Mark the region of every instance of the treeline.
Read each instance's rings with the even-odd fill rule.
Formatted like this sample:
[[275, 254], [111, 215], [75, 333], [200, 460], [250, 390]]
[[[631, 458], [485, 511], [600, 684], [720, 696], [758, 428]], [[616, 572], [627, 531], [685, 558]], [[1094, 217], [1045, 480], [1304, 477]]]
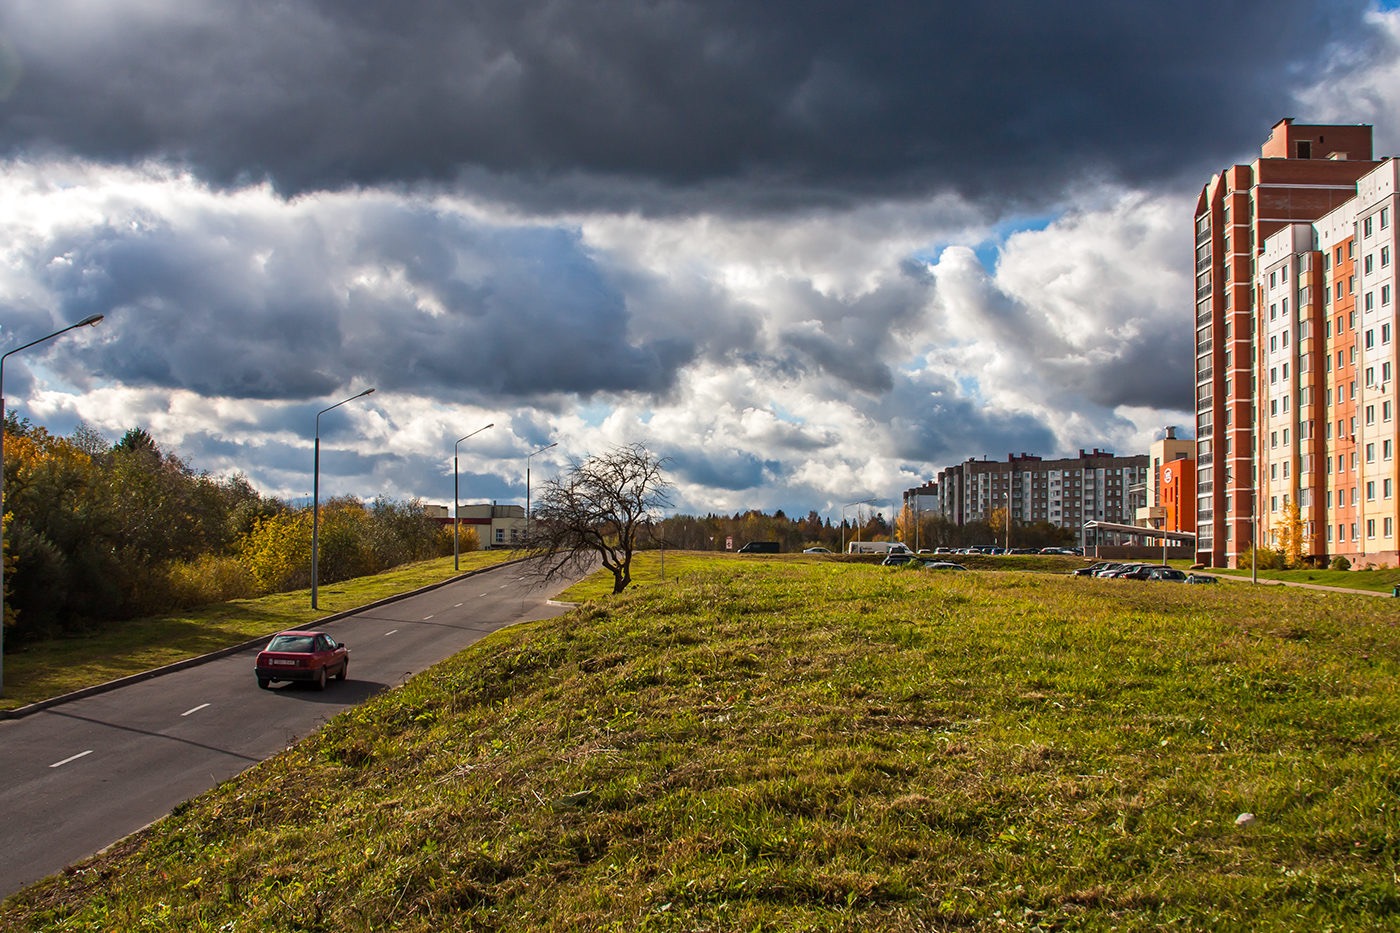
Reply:
[[[860, 511], [842, 523], [833, 523], [811, 510], [805, 518], [790, 518], [780, 509], [770, 515], [754, 509], [729, 516], [711, 514], [701, 517], [686, 515], [671, 516], [656, 524], [651, 546], [663, 541], [667, 547], [692, 550], [725, 550], [729, 543], [735, 551], [751, 541], [776, 541], [786, 553], [820, 545], [836, 553], [842, 549], [842, 542], [900, 540], [912, 548], [960, 547], [1005, 543], [1004, 511], [991, 522], [974, 522], [961, 525], [939, 515], [927, 512], [918, 514], [906, 509], [898, 515], [893, 525], [879, 512]], [[1042, 521], [1032, 524], [1013, 524], [1009, 536], [1013, 547], [1055, 547], [1076, 544], [1073, 532]]]
[[[5, 614], [6, 642], [48, 638], [138, 616], [310, 586], [312, 511], [260, 493], [240, 474], [222, 479], [194, 469], [172, 453], [163, 452], [144, 429], [131, 429], [114, 445], [84, 426], [67, 438], [57, 437], [10, 412], [4, 425]], [[425, 514], [419, 502], [341, 498], [322, 503], [319, 534], [319, 582], [328, 583], [452, 552], [451, 532]], [[464, 535], [464, 549], [477, 547], [475, 535]]]

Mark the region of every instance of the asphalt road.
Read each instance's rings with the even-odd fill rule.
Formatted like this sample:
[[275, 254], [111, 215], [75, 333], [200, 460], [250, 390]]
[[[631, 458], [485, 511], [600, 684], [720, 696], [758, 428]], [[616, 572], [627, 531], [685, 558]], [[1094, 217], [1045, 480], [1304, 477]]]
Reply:
[[256, 648], [0, 723], [0, 898], [104, 848], [170, 812], [172, 808], [305, 737], [338, 712], [398, 683], [508, 624], [553, 616], [565, 610], [547, 604], [548, 596], [561, 587], [544, 590], [513, 564], [321, 625], [350, 648], [349, 680], [331, 683], [323, 693], [303, 684], [278, 684], [270, 690], [259, 690], [252, 672]]

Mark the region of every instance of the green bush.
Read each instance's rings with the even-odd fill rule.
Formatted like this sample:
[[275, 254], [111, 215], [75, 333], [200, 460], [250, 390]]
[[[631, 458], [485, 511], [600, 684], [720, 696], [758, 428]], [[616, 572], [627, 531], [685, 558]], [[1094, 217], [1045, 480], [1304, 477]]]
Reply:
[[1342, 556], [1337, 556], [1332, 559], [1329, 566], [1330, 570], [1341, 571], [1347, 571], [1351, 569], [1351, 562], [1346, 558]]

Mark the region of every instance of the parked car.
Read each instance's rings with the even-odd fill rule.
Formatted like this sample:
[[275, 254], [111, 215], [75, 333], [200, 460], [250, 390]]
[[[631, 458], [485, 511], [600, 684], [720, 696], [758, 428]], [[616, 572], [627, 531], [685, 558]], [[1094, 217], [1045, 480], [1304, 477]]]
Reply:
[[1188, 573], [1184, 582], [1190, 584], [1216, 584], [1217, 578], [1209, 575], [1194, 573]]
[[884, 558], [881, 562], [882, 566], [902, 566], [907, 564], [919, 562], [919, 558], [913, 553], [904, 553], [900, 554], [892, 554]]
[[347, 678], [349, 650], [344, 644], [339, 644], [328, 634], [321, 631], [292, 630], [278, 633], [256, 657], [255, 674], [259, 688], [267, 689], [275, 681], [300, 681], [314, 683], [317, 688], [323, 690], [331, 677], [342, 681]]
[[1121, 578], [1141, 580], [1151, 579], [1154, 573], [1165, 570], [1170, 570], [1171, 568], [1164, 565], [1139, 564], [1127, 571], [1118, 575]]
[[1116, 566], [1114, 562], [1106, 561], [1098, 561], [1084, 567], [1078, 568], [1072, 572], [1074, 576], [1095, 576], [1101, 571], [1111, 567]]
[[1121, 578], [1134, 571], [1143, 565], [1136, 563], [1120, 563], [1105, 569], [1094, 575], [1100, 578]]
[[750, 541], [742, 546], [737, 553], [742, 554], [775, 553], [779, 553], [780, 549], [780, 543], [776, 541]]
[[954, 570], [959, 571], [966, 570], [966, 567], [958, 563], [946, 561], [933, 560], [923, 562], [923, 569], [932, 570]]
[[833, 552], [829, 549], [821, 546], [815, 546], [804, 549], [803, 553], [808, 554], [829, 554]]
[[1152, 568], [1145, 579], [1156, 581], [1177, 582], [1186, 582], [1187, 578], [1186, 572], [1170, 567], [1161, 567], [1157, 568]]

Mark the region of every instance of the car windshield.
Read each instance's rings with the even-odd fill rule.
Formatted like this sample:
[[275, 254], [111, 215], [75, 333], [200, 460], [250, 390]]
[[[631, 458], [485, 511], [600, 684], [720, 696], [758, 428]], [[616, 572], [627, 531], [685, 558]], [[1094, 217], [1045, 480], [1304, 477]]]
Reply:
[[313, 651], [314, 637], [309, 635], [277, 635], [271, 641], [266, 650], [278, 652], [309, 653]]

